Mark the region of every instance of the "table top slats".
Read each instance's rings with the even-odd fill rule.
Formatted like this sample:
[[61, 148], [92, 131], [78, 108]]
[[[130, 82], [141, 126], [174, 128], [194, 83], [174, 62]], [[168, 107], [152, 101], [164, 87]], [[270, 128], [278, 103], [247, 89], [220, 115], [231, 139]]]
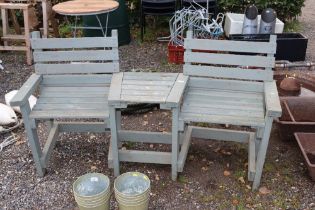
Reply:
[[109, 95], [109, 103], [115, 104], [142, 103], [154, 103], [163, 104], [167, 103], [166, 99], [167, 99], [172, 89], [179, 74], [177, 73], [158, 73], [136, 72], [123, 72], [119, 76], [116, 73], [113, 77]]

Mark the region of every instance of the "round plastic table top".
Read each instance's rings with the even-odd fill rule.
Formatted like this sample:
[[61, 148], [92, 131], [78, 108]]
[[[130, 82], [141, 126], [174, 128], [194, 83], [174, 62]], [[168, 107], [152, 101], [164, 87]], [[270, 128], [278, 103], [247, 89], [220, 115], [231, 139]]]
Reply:
[[94, 15], [106, 13], [113, 11], [118, 8], [119, 4], [117, 1], [111, 0], [75, 0], [71, 1], [63, 2], [53, 6], [53, 9], [56, 13], [64, 15], [84, 16], [85, 15]]

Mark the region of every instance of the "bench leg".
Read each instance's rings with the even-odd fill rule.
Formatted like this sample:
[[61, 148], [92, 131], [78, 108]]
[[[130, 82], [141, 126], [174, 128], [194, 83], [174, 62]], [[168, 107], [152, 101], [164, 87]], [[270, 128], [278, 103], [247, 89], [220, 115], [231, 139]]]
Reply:
[[111, 152], [113, 160], [114, 174], [114, 176], [118, 176], [120, 174], [119, 161], [118, 141], [118, 134], [116, 118], [116, 111], [114, 107], [110, 106], [109, 107], [110, 120], [111, 138]]
[[260, 143], [260, 144], [257, 156], [256, 167], [256, 173], [255, 175], [252, 189], [254, 190], [258, 188], [260, 184], [262, 173], [263, 168], [267, 151], [270, 135], [271, 130], [272, 126], [273, 118], [267, 116], [265, 126], [262, 139]]
[[171, 165], [172, 171], [172, 180], [175, 181], [176, 181], [177, 177], [177, 165], [179, 150], [179, 134], [178, 123], [179, 109], [177, 108], [172, 108], [172, 162], [172, 167]]
[[256, 143], [255, 148], [256, 157], [257, 157], [260, 146], [264, 132], [264, 128], [262, 126], [261, 128], [257, 128], [256, 130], [255, 139], [255, 145]]
[[22, 107], [21, 105], [21, 110], [23, 117], [25, 129], [27, 133], [28, 141], [30, 145], [34, 161], [36, 166], [37, 172], [40, 177], [43, 177], [45, 172], [45, 168], [42, 165], [41, 160], [42, 152], [40, 146], [39, 140], [36, 127], [34, 129], [33, 125], [34, 123], [29, 117], [29, 115], [31, 110], [28, 102], [26, 102]]

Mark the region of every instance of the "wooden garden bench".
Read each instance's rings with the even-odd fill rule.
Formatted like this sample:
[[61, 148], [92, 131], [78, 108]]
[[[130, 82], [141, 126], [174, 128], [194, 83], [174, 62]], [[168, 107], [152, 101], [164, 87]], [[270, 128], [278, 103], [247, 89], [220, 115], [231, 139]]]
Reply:
[[[271, 130], [273, 119], [282, 115], [276, 84], [273, 80], [273, 73], [272, 69], [275, 63], [274, 55], [276, 52], [276, 36], [272, 35], [269, 42], [251, 42], [220, 40], [209, 40], [192, 38], [192, 32], [189, 31], [185, 40], [184, 69], [184, 75], [188, 75], [189, 79], [185, 87], [178, 120], [179, 124], [178, 127], [179, 131], [186, 130], [186, 136], [192, 137], [249, 143], [249, 164], [248, 179], [253, 182], [253, 190], [259, 186]], [[190, 126], [185, 128], [186, 124], [199, 122], [213, 124], [225, 124], [243, 126], [247, 126], [255, 129], [255, 132], [247, 132], [224, 129], [205, 128], [201, 128]], [[178, 171], [182, 171], [186, 156], [184, 155], [178, 157]], [[184, 148], [190, 146], [183, 144]]]
[[[11, 105], [16, 106], [20, 106], [23, 117], [28, 139], [39, 176], [43, 176], [49, 159], [58, 136], [59, 132], [105, 132], [108, 127], [109, 116], [107, 98], [113, 72], [119, 72], [118, 39], [116, 30], [112, 30], [112, 37], [69, 38], [57, 38], [43, 39], [39, 38], [39, 32], [32, 34], [31, 45], [34, 50], [35, 73], [26, 81], [12, 101]], [[37, 129], [37, 122], [40, 120], [48, 122], [50, 130], [46, 144], [41, 151]], [[31, 111], [28, 98], [39, 87], [39, 96], [36, 104]], [[73, 122], [74, 119], [100, 119], [96, 122], [81, 122], [77, 121]]]

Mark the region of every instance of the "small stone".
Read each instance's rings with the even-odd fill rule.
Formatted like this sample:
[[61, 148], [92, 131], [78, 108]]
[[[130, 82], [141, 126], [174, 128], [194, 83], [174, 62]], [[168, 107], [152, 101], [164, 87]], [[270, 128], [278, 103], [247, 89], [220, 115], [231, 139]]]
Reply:
[[226, 170], [225, 170], [223, 174], [225, 175], [223, 176], [230, 176], [231, 174], [231, 172]]
[[161, 179], [159, 177], [156, 173], [155, 178], [155, 180], [158, 181]]
[[250, 190], [251, 190], [251, 186], [250, 185], [246, 185], [246, 188]]
[[202, 171], [208, 171], [208, 167], [202, 167], [202, 169], [201, 167]]
[[145, 126], [148, 125], [148, 121], [143, 121], [143, 123], [141, 123]]
[[155, 145], [151, 144], [148, 146], [152, 149], [155, 147], [153, 146]]
[[259, 188], [259, 193], [263, 195], [266, 195], [271, 193], [271, 191], [266, 187], [264, 186]]
[[244, 184], [245, 184], [245, 182], [244, 177], [239, 177], [238, 180], [239, 181]]
[[239, 204], [239, 201], [237, 199], [233, 199], [232, 204], [235, 206]]
[[93, 171], [97, 169], [97, 167], [95, 166], [91, 166], [91, 170], [93, 170]]

